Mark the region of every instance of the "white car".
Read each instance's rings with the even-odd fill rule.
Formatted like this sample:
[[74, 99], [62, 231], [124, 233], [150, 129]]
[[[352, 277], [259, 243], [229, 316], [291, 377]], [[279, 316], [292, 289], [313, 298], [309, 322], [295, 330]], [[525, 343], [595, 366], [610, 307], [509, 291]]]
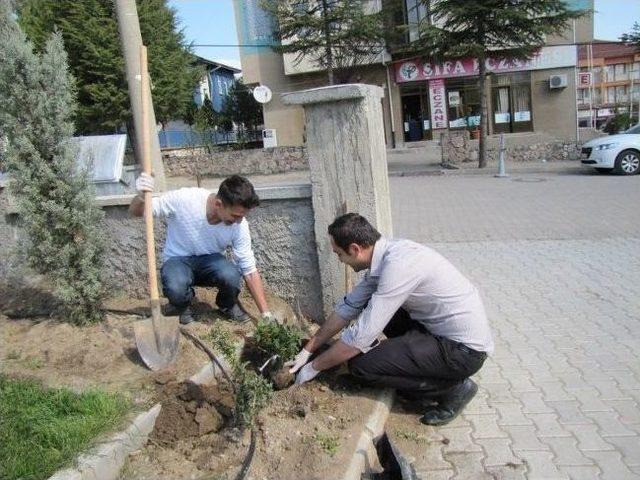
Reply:
[[640, 170], [640, 124], [631, 128], [620, 134], [597, 138], [589, 141], [584, 144], [581, 151], [582, 155], [581, 163], [590, 166], [595, 167], [598, 172], [605, 172], [614, 171], [619, 174], [628, 175], [637, 174]]

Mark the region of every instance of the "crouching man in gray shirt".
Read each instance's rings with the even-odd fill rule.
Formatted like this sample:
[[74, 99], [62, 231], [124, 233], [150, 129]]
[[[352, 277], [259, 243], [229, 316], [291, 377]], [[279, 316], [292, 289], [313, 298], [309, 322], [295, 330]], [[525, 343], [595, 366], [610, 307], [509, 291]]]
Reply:
[[[396, 388], [401, 395], [431, 402], [420, 421], [429, 425], [443, 425], [454, 419], [475, 395], [478, 387], [469, 377], [477, 372], [494, 346], [483, 304], [477, 290], [449, 261], [432, 249], [408, 240], [384, 239], [363, 216], [351, 213], [337, 218], [328, 228], [333, 250], [341, 261], [357, 271], [367, 270], [363, 279], [338, 303], [334, 312], [289, 365], [292, 372], [299, 371], [295, 382], [303, 383], [312, 379], [321, 371], [347, 361], [352, 374], [371, 386]], [[341, 339], [328, 350], [309, 362], [314, 352], [343, 328]], [[377, 340], [383, 332], [387, 340]]]

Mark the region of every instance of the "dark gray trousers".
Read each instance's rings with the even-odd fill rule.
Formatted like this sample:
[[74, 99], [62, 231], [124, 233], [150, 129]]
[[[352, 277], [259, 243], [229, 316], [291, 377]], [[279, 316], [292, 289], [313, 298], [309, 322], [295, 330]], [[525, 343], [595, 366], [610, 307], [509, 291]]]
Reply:
[[465, 380], [480, 369], [486, 358], [486, 353], [476, 351], [462, 344], [444, 338], [431, 335], [421, 324], [411, 319], [404, 309], [399, 309], [383, 331], [388, 338], [372, 349], [351, 359], [349, 363], [350, 372], [363, 383], [373, 386], [395, 388], [399, 393], [409, 397], [418, 398], [437, 399], [453, 390]]

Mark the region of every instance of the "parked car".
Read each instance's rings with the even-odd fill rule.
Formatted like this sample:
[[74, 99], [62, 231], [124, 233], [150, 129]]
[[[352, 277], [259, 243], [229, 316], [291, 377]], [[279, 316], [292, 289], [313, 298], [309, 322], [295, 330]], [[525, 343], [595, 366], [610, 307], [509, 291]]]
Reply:
[[588, 141], [583, 145], [581, 150], [582, 156], [582, 164], [594, 167], [600, 172], [607, 172], [614, 171], [619, 174], [628, 175], [637, 174], [640, 170], [640, 123], [619, 134], [602, 137]]

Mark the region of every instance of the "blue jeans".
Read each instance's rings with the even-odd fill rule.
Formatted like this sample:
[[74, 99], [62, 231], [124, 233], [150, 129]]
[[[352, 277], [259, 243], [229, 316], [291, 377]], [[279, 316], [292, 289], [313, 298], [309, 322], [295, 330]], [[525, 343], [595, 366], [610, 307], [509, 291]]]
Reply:
[[171, 304], [179, 310], [189, 306], [195, 294], [193, 286], [218, 287], [218, 293], [215, 304], [220, 308], [225, 309], [230, 308], [237, 302], [237, 298], [240, 292], [242, 275], [238, 267], [220, 253], [206, 255], [177, 257], [170, 257], [164, 263], [161, 269], [161, 273], [163, 292]]

